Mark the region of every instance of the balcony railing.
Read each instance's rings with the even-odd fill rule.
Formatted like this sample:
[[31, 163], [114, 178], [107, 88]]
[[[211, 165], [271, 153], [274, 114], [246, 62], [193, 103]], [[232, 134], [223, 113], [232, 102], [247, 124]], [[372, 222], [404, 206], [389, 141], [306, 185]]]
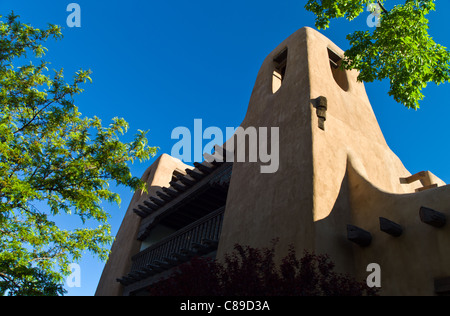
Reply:
[[125, 285], [130, 284], [156, 274], [187, 261], [193, 256], [205, 254], [217, 249], [219, 239], [223, 220], [223, 216], [225, 207], [221, 208], [213, 212], [183, 228], [132, 257], [132, 268], [129, 274], [118, 281]]

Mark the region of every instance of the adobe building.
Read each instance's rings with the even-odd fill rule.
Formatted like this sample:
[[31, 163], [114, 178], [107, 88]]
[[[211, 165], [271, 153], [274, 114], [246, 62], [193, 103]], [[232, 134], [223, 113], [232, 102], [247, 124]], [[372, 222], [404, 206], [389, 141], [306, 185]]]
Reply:
[[227, 143], [218, 148], [212, 157], [206, 154], [206, 160], [191, 167], [168, 155], [163, 155], [142, 175], [149, 188], [149, 194], [135, 193], [116, 238], [95, 295], [144, 295], [146, 288], [194, 255], [212, 256], [219, 259], [232, 250], [235, 243], [257, 247], [268, 247], [274, 238], [279, 238], [277, 252], [281, 256], [292, 244], [299, 255], [305, 249], [320, 254], [328, 254], [335, 263], [337, 271], [348, 273], [363, 281], [370, 273], [366, 271], [368, 264], [377, 263], [381, 269], [381, 295], [434, 295], [450, 293], [450, 225], [445, 222], [450, 213], [450, 187], [428, 170], [412, 175], [388, 146], [378, 124], [362, 83], [357, 81], [358, 71], [344, 71], [338, 67], [344, 52], [318, 32], [310, 28], [302, 28], [288, 38], [267, 56], [259, 71], [242, 127], [279, 127], [279, 169], [273, 173], [261, 173], [261, 162], [229, 162], [222, 159]]

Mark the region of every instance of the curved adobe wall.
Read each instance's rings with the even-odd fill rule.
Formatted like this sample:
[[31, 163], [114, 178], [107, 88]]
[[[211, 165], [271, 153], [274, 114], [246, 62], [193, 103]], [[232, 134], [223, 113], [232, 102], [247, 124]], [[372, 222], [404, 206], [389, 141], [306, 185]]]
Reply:
[[[409, 193], [420, 187], [420, 183], [400, 184], [400, 178], [411, 175], [400, 160], [388, 147], [366, 94], [364, 84], [357, 81], [358, 71], [339, 71], [345, 73], [348, 79], [348, 90], [344, 91], [334, 80], [331, 67], [328, 63], [329, 56], [327, 50], [331, 49], [343, 57], [343, 51], [321, 34], [309, 28], [307, 32], [308, 61], [310, 77], [310, 92], [312, 101], [321, 96], [326, 97], [328, 105], [326, 113], [325, 130], [317, 128], [317, 115], [312, 114], [312, 126], [314, 169], [314, 178], [315, 206], [314, 220], [318, 220], [327, 217], [340, 190], [340, 183], [344, 177], [347, 163], [347, 156], [354, 160], [358, 160], [361, 170], [373, 184], [385, 191], [395, 193]], [[314, 101], [310, 104], [314, 107]]]
[[[388, 193], [379, 189], [358, 173], [353, 166], [349, 163], [348, 173], [352, 224], [362, 228], [372, 234], [372, 243], [367, 247], [351, 246], [354, 259], [355, 273], [363, 281], [368, 275], [366, 268], [369, 263], [378, 263], [381, 269], [381, 295], [435, 295], [434, 281], [443, 278], [448, 278], [450, 274], [450, 254], [448, 250], [450, 242], [450, 227], [448, 223], [443, 227], [437, 228], [422, 222], [419, 214], [421, 207], [426, 207], [442, 213], [447, 217], [447, 222], [450, 215], [450, 185], [444, 186], [416, 193], [402, 194], [396, 194]], [[380, 230], [380, 216], [401, 225], [403, 232], [399, 237], [394, 237]]]

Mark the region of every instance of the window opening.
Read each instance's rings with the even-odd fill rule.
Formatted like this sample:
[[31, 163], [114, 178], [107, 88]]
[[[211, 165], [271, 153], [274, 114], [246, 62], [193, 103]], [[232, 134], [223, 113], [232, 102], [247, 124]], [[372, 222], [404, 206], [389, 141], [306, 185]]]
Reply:
[[342, 58], [339, 54], [332, 50], [332, 49], [328, 48], [328, 52], [329, 60], [330, 65], [332, 74], [335, 81], [343, 91], [348, 91], [349, 87], [346, 71], [341, 69], [340, 67], [342, 62]]
[[285, 76], [286, 69], [287, 63], [287, 48], [284, 49], [273, 59], [275, 68], [273, 72], [272, 79], [272, 92], [275, 93], [280, 89]]

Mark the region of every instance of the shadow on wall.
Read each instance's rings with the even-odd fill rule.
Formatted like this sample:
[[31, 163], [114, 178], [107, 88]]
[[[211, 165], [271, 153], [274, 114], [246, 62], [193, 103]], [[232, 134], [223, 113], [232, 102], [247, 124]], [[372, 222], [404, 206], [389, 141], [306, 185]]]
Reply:
[[[431, 295], [439, 290], [435, 286], [445, 277], [450, 276], [450, 254], [447, 249], [450, 242], [450, 228], [445, 219], [450, 215], [450, 186], [447, 185], [406, 194], [394, 194], [381, 191], [356, 171], [350, 161], [341, 185], [339, 194], [329, 216], [314, 223], [316, 235], [316, 251], [329, 254], [331, 259], [336, 263], [337, 270], [354, 275], [359, 279], [365, 279], [368, 275], [367, 268], [369, 264], [375, 263], [381, 266], [382, 284], [381, 295], [403, 295], [408, 292], [412, 295]], [[360, 243], [349, 234], [359, 232], [369, 236], [368, 243]], [[358, 231], [347, 231], [347, 226], [352, 227]], [[396, 228], [394, 234], [392, 228]]]

